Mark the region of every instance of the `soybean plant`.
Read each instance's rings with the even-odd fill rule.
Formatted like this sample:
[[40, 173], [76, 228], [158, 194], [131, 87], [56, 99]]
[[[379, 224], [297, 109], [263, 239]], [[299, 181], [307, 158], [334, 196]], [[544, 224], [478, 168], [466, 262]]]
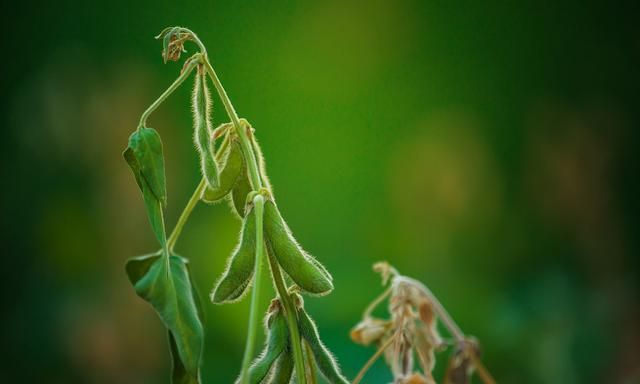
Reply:
[[[295, 374], [297, 384], [315, 383], [315, 374], [320, 373], [329, 383], [347, 383], [332, 355], [322, 342], [314, 322], [304, 308], [302, 295], [319, 296], [329, 294], [333, 288], [332, 277], [320, 262], [302, 249], [293, 236], [278, 208], [266, 171], [265, 162], [253, 128], [247, 120], [239, 118], [208, 58], [207, 51], [198, 37], [187, 28], [169, 27], [156, 36], [163, 41], [163, 61], [178, 61], [188, 41], [195, 43], [200, 51], [186, 59], [180, 75], [143, 113], [137, 128], [131, 135], [124, 157], [132, 171], [143, 198], [152, 231], [159, 244], [159, 251], [131, 259], [126, 264], [127, 274], [137, 294], [154, 308], [167, 330], [170, 352], [173, 360], [172, 383], [199, 383], [204, 341], [203, 320], [197, 292], [189, 270], [189, 261], [174, 251], [175, 245], [186, 222], [198, 202], [214, 203], [223, 200], [228, 201], [231, 210], [242, 222], [238, 244], [232, 252], [222, 276], [218, 279], [210, 296], [214, 304], [225, 304], [241, 300], [252, 286], [249, 323], [244, 355], [238, 379], [240, 383], [289, 383]], [[166, 181], [162, 142], [157, 131], [147, 126], [148, 117], [193, 73], [195, 78], [192, 99], [194, 144], [199, 156], [202, 179], [184, 209], [171, 233], [167, 235], [164, 212], [167, 206]], [[258, 357], [254, 356], [256, 334], [260, 324], [259, 297], [262, 263], [267, 260], [276, 296], [269, 307], [264, 320], [267, 338], [264, 350]], [[213, 129], [211, 125], [212, 100], [209, 91], [209, 81], [213, 84], [231, 121]]]
[[[394, 378], [393, 384], [436, 384], [432, 373], [435, 363], [435, 353], [440, 351], [451, 345], [453, 350], [442, 382], [446, 384], [469, 384], [474, 370], [485, 384], [495, 384], [494, 379], [479, 359], [479, 346], [475, 338], [466, 336], [433, 293], [423, 283], [401, 274], [385, 261], [374, 264], [374, 270], [382, 275], [383, 286], [389, 283], [389, 287], [365, 309], [362, 319], [351, 331], [351, 337], [354, 342], [367, 346], [371, 344], [377, 345], [378, 349], [361, 370], [352, 383], [358, 384], [372, 364], [383, 354]], [[390, 320], [372, 317], [372, 311], [388, 297]], [[453, 339], [447, 342], [438, 333], [436, 321], [441, 320]], [[421, 372], [414, 370], [414, 355], [417, 356]]]

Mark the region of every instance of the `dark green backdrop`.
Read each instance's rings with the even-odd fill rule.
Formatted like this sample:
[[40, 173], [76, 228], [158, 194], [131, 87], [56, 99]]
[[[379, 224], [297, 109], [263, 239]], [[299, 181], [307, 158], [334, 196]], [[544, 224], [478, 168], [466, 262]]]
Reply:
[[[640, 379], [638, 184], [640, 26], [634, 6], [612, 2], [458, 2], [409, 1], [237, 2], [18, 2], [2, 5], [1, 145], [2, 167], [2, 298], [0, 381], [10, 383], [167, 383], [168, 362], [165, 335], [153, 311], [135, 295], [122, 270], [125, 259], [155, 248], [136, 185], [120, 154], [143, 109], [176, 77], [182, 64], [163, 65], [154, 35], [167, 25], [185, 25], [200, 34], [238, 112], [256, 127], [281, 210], [301, 243], [329, 267], [335, 278], [334, 294], [306, 301], [327, 343], [351, 379], [374, 351], [351, 343], [347, 334], [365, 306], [382, 288], [370, 264], [383, 259], [431, 286], [464, 330], [481, 339], [486, 363], [500, 383], [625, 383]], [[173, 224], [198, 180], [196, 153], [192, 149], [188, 86], [176, 93], [149, 122], [164, 138], [169, 184], [168, 224]], [[206, 298], [236, 240], [239, 224], [223, 206], [198, 206], [176, 249], [191, 261], [199, 288]], [[230, 383], [239, 370], [248, 310], [248, 302], [221, 307], [207, 305], [204, 383]], [[384, 363], [377, 363], [365, 380], [371, 383], [389, 382]], [[262, 306], [266, 307], [273, 291], [265, 284]], [[223, 121], [222, 107], [215, 104], [215, 121]], [[440, 355], [437, 373], [447, 357]]]

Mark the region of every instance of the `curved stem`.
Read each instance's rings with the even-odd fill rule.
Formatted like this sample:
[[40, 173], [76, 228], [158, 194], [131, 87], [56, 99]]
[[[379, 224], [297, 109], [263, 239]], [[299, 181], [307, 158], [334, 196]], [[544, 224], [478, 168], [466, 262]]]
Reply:
[[183, 69], [180, 75], [144, 112], [141, 117], [138, 128], [139, 129], [146, 126], [146, 122], [150, 114], [154, 112], [159, 106], [163, 102], [184, 82], [198, 63], [198, 60], [195, 60], [196, 57], [201, 55], [200, 54], [196, 54], [188, 59], [188, 63]]
[[284, 306], [287, 323], [289, 329], [297, 380], [297, 384], [306, 384], [304, 362], [304, 358], [301, 347], [301, 341], [297, 321], [297, 312], [293, 303], [285, 287], [283, 277], [281, 273], [279, 265], [271, 253], [267, 252], [270, 267], [274, 283], [279, 297]]
[[190, 215], [200, 199], [204, 190], [206, 187], [206, 181], [203, 177], [200, 182], [194, 191], [183, 211], [180, 216], [167, 242], [168, 249], [172, 252], [179, 236], [180, 236], [182, 230]]
[[258, 193], [253, 200], [256, 217], [256, 245], [254, 279], [254, 288], [252, 291], [251, 305], [247, 336], [242, 365], [240, 378], [242, 384], [247, 384], [249, 381], [248, 370], [254, 353], [256, 333], [260, 323], [259, 308], [259, 288], [261, 283], [262, 265], [262, 258], [264, 251], [263, 224], [264, 204], [264, 197]]
[[[167, 242], [167, 249], [172, 252], [179, 236], [190, 215], [197, 204], [205, 189], [207, 184], [205, 179], [203, 177], [190, 198], [187, 204], [183, 210]], [[225, 150], [228, 145], [228, 140], [226, 136], [222, 142], [216, 154], [216, 159], [219, 163]]]
[[393, 333], [395, 334], [387, 340], [372, 356], [365, 364], [356, 377], [351, 384], [358, 384], [372, 365], [391, 344], [395, 340], [397, 333]]
[[392, 286], [390, 286], [379, 296], [371, 302], [367, 308], [365, 310], [363, 314], [363, 318], [368, 318], [376, 307], [384, 300], [389, 296], [392, 290]]
[[465, 340], [465, 336], [460, 328], [434, 294], [422, 283], [414, 279], [404, 276], [397, 276], [396, 279], [403, 279], [411, 282], [411, 284], [421, 288], [424, 295], [428, 297], [429, 301], [433, 304], [433, 308], [437, 315], [454, 338], [459, 342]]
[[229, 116], [240, 139], [241, 146], [246, 159], [248, 159], [247, 163], [249, 174], [249, 179], [254, 191], [258, 191], [262, 187], [262, 183], [259, 174], [258, 166], [254, 152], [244, 127], [242, 127], [238, 116], [229, 98], [216, 73], [206, 57], [205, 56], [202, 60], [205, 67], [211, 78], [214, 85]]

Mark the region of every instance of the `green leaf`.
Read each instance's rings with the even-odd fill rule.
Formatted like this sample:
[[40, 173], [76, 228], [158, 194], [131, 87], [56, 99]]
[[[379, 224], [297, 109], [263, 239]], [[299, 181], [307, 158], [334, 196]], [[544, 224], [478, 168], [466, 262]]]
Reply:
[[255, 384], [262, 383], [267, 376], [273, 364], [286, 348], [289, 340], [289, 335], [287, 325], [284, 317], [281, 311], [279, 311], [271, 316], [268, 328], [268, 333], [265, 348], [258, 358], [253, 363], [248, 372], [250, 384]]
[[240, 145], [236, 138], [229, 139], [230, 140], [223, 168], [219, 177], [219, 186], [215, 188], [207, 187], [202, 196], [202, 200], [208, 203], [216, 202], [228, 195], [235, 186], [242, 173], [242, 170], [244, 166], [244, 159]]
[[220, 279], [217, 283], [211, 295], [212, 302], [216, 304], [238, 301], [247, 290], [253, 276], [255, 263], [256, 241], [255, 212], [252, 208], [248, 215], [243, 220], [240, 239], [238, 245], [231, 255], [225, 271]]
[[[168, 266], [166, 257], [161, 252], [131, 259], [127, 262], [126, 271], [138, 295], [151, 304], [170, 333], [170, 344], [174, 358], [174, 378], [174, 383], [198, 383], [199, 369], [203, 349], [204, 333], [194, 289], [189, 273], [186, 259], [176, 255], [170, 257]], [[175, 362], [178, 358], [179, 363]]]
[[320, 263], [307, 253], [299, 246], [277, 208], [275, 204], [272, 200], [267, 200], [265, 207], [264, 225], [266, 242], [268, 249], [276, 258], [279, 264], [294, 282], [304, 291], [311, 294], [322, 295], [329, 293], [333, 289], [333, 285], [330, 276], [324, 267], [320, 267]]
[[165, 169], [164, 162], [162, 141], [157, 131], [152, 128], [143, 127], [131, 134], [128, 147], [123, 154], [133, 172], [139, 187], [144, 191], [144, 183], [141, 181], [145, 180], [151, 193], [165, 206], [167, 199]]
[[171, 332], [168, 332], [168, 336], [170, 351], [172, 362], [172, 384], [199, 384], [199, 377], [194, 377], [189, 374], [186, 369], [180, 358], [177, 347], [176, 341]]
[[349, 384], [348, 380], [342, 375], [338, 366], [333, 356], [321, 341], [315, 324], [303, 308], [300, 308], [298, 312], [298, 325], [301, 335], [308, 344], [311, 349], [315, 361], [319, 371], [330, 384]]
[[161, 245], [165, 245], [166, 237], [161, 204], [154, 194], [152, 192], [146, 180], [142, 176], [138, 162], [131, 148], [128, 148], [123, 154], [130, 166], [134, 174], [136, 181], [142, 192], [144, 202], [148, 218], [155, 236]]
[[213, 137], [213, 130], [211, 127], [211, 100], [207, 85], [207, 78], [204, 71], [199, 70], [195, 77], [193, 96], [192, 100], [193, 104], [194, 132], [193, 136], [195, 145], [200, 157], [201, 172], [206, 181], [209, 188], [217, 188], [219, 185], [219, 172], [217, 163], [215, 157], [215, 145]]

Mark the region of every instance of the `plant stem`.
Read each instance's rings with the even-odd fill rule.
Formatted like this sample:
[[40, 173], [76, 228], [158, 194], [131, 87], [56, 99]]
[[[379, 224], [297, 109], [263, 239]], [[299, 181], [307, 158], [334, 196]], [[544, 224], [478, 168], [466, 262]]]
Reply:
[[259, 287], [261, 283], [262, 265], [262, 258], [264, 251], [263, 222], [264, 208], [264, 196], [257, 194], [253, 200], [256, 217], [256, 247], [255, 260], [254, 283], [254, 288], [252, 291], [252, 295], [248, 328], [246, 343], [240, 376], [242, 384], [248, 384], [249, 380], [248, 371], [253, 356], [255, 344], [255, 338], [260, 321], [259, 310]]
[[456, 340], [456, 341], [461, 342], [465, 340], [465, 336], [460, 328], [434, 294], [422, 283], [414, 279], [404, 276], [396, 276], [395, 279], [404, 279], [411, 282], [414, 285], [420, 287], [423, 292], [425, 296], [427, 296], [433, 305], [434, 310], [445, 326], [451, 334]]
[[381, 355], [391, 344], [395, 339], [398, 333], [394, 333], [394, 335], [387, 340], [372, 356], [365, 364], [356, 377], [351, 384], [358, 384], [372, 365]]
[[206, 187], [206, 180], [202, 178], [186, 205], [181, 214], [167, 242], [168, 248], [172, 253], [177, 240], [180, 235], [183, 228], [194, 208], [197, 204], [201, 197], [203, 192]]
[[160, 105], [163, 102], [184, 82], [198, 63], [198, 60], [195, 60], [196, 57], [201, 55], [200, 54], [196, 54], [188, 59], [188, 64], [183, 68], [182, 72], [178, 78], [153, 102], [141, 116], [138, 128], [139, 129], [146, 126], [146, 122], [150, 114], [154, 112]]
[[[187, 204], [183, 210], [167, 242], [167, 247], [169, 251], [173, 253], [173, 250], [179, 236], [190, 215], [197, 204], [206, 187], [206, 179], [203, 177], [190, 198]], [[222, 142], [216, 154], [216, 161], [220, 161], [228, 144], [227, 136]]]
[[268, 258], [273, 279], [278, 295], [284, 306], [285, 310], [286, 318], [290, 334], [297, 380], [298, 384], [306, 384], [304, 363], [304, 359], [301, 347], [301, 343], [299, 331], [297, 323], [297, 312], [293, 303], [285, 287], [283, 277], [281, 273], [279, 265], [271, 253], [267, 252]]
[[[200, 59], [209, 74], [223, 104], [227, 113], [229, 116], [240, 139], [240, 143], [247, 162], [250, 183], [254, 191], [259, 191], [262, 187], [262, 183], [255, 154], [244, 127], [241, 124], [238, 116], [228, 96], [215, 71], [208, 59], [207, 55], [202, 55]], [[302, 352], [299, 332], [297, 324], [297, 312], [286, 290], [278, 262], [269, 254], [269, 261], [275, 286], [281, 299], [284, 303], [288, 326], [291, 338], [295, 365], [298, 384], [306, 384], [304, 368], [304, 358]], [[258, 296], [259, 286], [255, 283], [251, 306], [254, 307], [253, 299]]]
[[248, 138], [245, 128], [241, 126], [238, 116], [228, 96], [215, 71], [209, 62], [207, 57], [203, 57], [202, 60], [205, 67], [211, 78], [214, 85], [229, 116], [240, 139], [241, 146], [245, 155], [249, 162], [247, 162], [250, 182], [254, 191], [258, 191], [262, 186], [256, 159], [251, 143]]

